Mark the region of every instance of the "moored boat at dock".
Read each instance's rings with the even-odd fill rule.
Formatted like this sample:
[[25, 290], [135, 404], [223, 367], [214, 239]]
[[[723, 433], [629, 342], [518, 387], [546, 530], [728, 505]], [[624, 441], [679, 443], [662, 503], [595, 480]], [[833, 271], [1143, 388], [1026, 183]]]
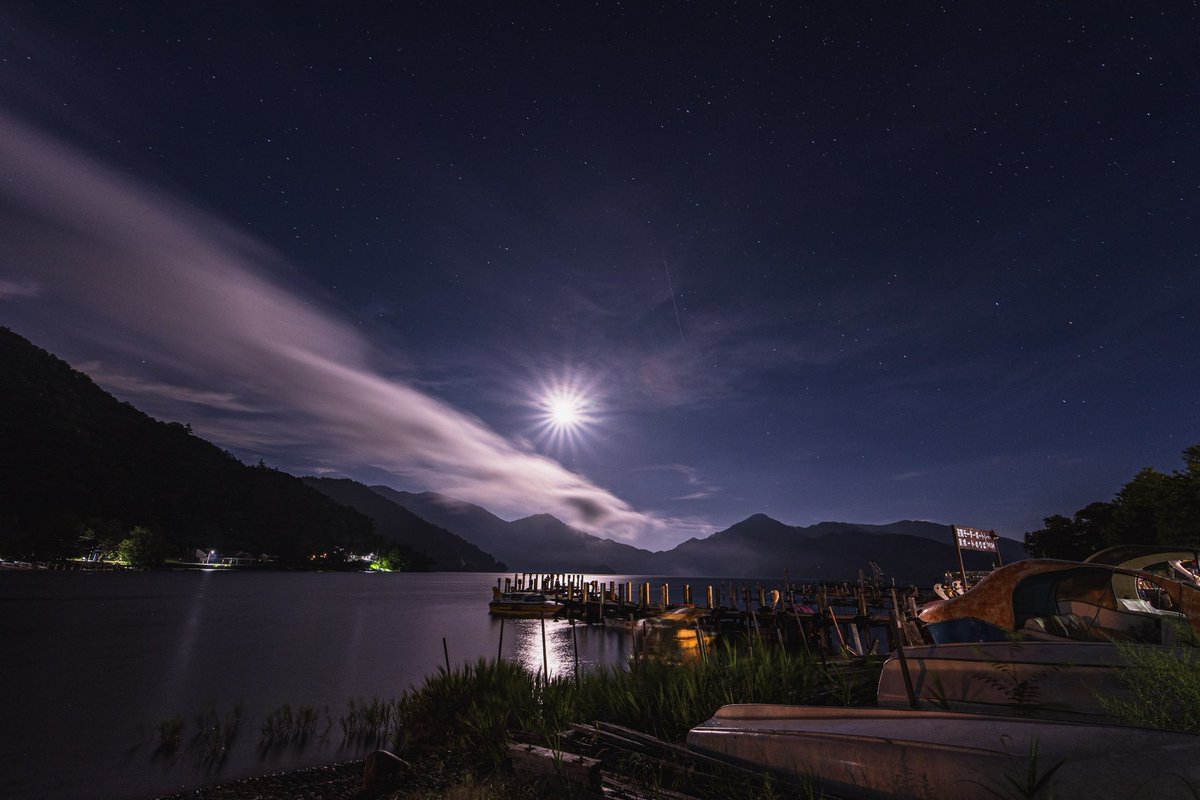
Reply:
[[494, 616], [517, 618], [527, 618], [550, 617], [562, 612], [563, 604], [541, 592], [497, 592], [489, 604], [489, 613]]

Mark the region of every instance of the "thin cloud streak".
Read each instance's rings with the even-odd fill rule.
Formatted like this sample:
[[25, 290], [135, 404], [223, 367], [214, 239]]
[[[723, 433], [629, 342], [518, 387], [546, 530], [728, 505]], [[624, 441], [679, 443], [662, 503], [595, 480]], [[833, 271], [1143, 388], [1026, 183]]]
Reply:
[[[498, 435], [483, 422], [371, 369], [372, 347], [350, 327], [282, 285], [276, 275], [287, 268], [271, 250], [211, 216], [104, 168], [0, 112], [0, 159], [10, 179], [2, 186], [8, 229], [30, 232], [7, 246], [29, 274], [3, 279], [2, 287], [42, 286], [36, 301], [55, 313], [83, 314], [104, 326], [104, 339], [149, 360], [147, 376], [108, 376], [127, 387], [180, 403], [207, 404], [224, 413], [216, 423], [234, 435], [243, 425], [252, 438], [258, 425], [272, 431], [286, 425], [319, 457], [347, 467], [376, 466], [442, 492], [504, 512], [549, 512], [577, 527], [619, 539], [639, 540], [672, 530], [674, 521], [638, 510], [556, 462]], [[5, 297], [26, 297], [29, 293], [8, 289]], [[239, 419], [229, 413], [255, 409]], [[179, 378], [161, 381], [163, 371]]]

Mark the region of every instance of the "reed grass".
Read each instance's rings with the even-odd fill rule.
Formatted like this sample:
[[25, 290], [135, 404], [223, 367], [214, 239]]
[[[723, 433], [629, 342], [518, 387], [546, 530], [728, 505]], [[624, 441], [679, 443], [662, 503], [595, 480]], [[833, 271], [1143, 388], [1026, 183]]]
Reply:
[[175, 716], [159, 721], [159, 739], [158, 752], [169, 755], [174, 753], [179, 747], [182, 741], [182, 734], [184, 726], [183, 717]]
[[218, 714], [215, 708], [210, 706], [196, 716], [195, 721], [198, 730], [196, 737], [200, 745], [200, 757], [203, 762], [210, 764], [218, 764], [224, 761], [233, 742], [238, 734], [243, 711], [241, 705], [236, 705], [232, 710], [223, 715]]
[[[312, 706], [299, 706], [293, 711], [290, 705], [285, 703], [265, 716], [260, 729], [260, 748], [268, 749], [289, 744], [304, 745], [309, 737], [315, 734], [322, 715]], [[326, 719], [326, 732], [331, 723]]]
[[789, 653], [777, 648], [757, 648], [749, 654], [729, 647], [715, 649], [707, 660], [678, 666], [645, 659], [628, 667], [601, 667], [579, 675], [547, 678], [508, 661], [482, 660], [448, 670], [443, 668], [394, 702], [394, 714], [387, 719], [391, 740], [398, 753], [410, 757], [435, 754], [470, 771], [487, 772], [505, 760], [510, 731], [519, 732], [523, 739], [557, 750], [558, 736], [572, 722], [599, 720], [623, 725], [669, 741], [682, 741], [690, 729], [711, 716], [723, 704], [749, 702], [840, 705], [872, 700], [880, 660], [860, 661], [855, 667], [836, 662], [828, 666], [805, 654]]
[[346, 712], [339, 721], [345, 741], [369, 743], [381, 741], [393, 735], [399, 722], [398, 710], [402, 700], [386, 700], [372, 697], [371, 700], [349, 701]]

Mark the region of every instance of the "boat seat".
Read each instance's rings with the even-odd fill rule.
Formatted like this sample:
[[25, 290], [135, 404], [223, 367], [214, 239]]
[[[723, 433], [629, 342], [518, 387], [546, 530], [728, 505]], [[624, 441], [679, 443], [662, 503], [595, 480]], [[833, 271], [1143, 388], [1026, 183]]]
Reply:
[[1043, 639], [1068, 639], [1078, 641], [1092, 641], [1096, 638], [1093, 634], [1091, 620], [1075, 614], [1059, 614], [1040, 617], [1033, 617], [1025, 621], [1022, 632], [1031, 638]]
[[1093, 626], [1103, 631], [1107, 636], [1118, 639], [1154, 644], [1164, 643], [1163, 619], [1183, 617], [1178, 613], [1155, 609], [1150, 612], [1138, 610], [1112, 609], [1078, 601], [1060, 601], [1059, 606], [1061, 610], [1081, 616], [1090, 621]]

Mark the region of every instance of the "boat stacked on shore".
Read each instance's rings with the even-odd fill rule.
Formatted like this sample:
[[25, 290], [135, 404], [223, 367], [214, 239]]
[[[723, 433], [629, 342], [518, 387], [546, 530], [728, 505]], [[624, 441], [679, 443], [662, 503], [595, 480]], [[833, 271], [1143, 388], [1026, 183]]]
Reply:
[[1098, 553], [1084, 562], [1032, 559], [1001, 567], [962, 594], [929, 603], [917, 612], [926, 642], [901, 644], [884, 664], [878, 690], [878, 709], [757, 705], [727, 705], [688, 734], [689, 748], [809, 782], [839, 797], [949, 800], [985, 797], [1086, 797], [1093, 800], [1200, 797], [1200, 735], [1124, 726], [1110, 715], [1111, 701], [1128, 699], [1130, 690], [1122, 678], [1128, 647], [1149, 647], [1196, 664], [1194, 644], [1200, 639], [1200, 585], [1192, 568], [1198, 554], [1182, 549], [1124, 547]]

